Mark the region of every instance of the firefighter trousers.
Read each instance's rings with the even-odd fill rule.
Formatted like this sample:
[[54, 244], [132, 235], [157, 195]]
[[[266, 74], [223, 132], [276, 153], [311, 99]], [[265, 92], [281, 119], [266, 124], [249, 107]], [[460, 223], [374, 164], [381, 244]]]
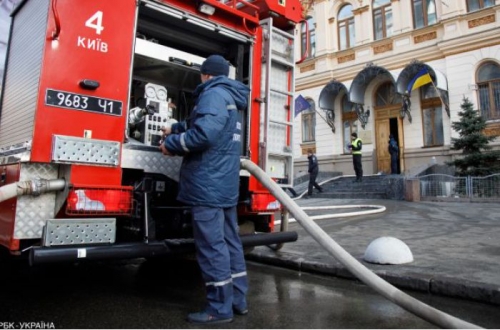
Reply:
[[193, 229], [198, 262], [202, 272], [202, 276], [206, 286], [207, 302], [206, 312], [221, 317], [233, 317], [233, 306], [241, 311], [247, 308], [246, 296], [248, 285], [245, 260], [241, 241], [238, 233], [237, 214], [236, 206], [228, 208], [202, 207], [193, 207], [192, 211], [193, 219]]

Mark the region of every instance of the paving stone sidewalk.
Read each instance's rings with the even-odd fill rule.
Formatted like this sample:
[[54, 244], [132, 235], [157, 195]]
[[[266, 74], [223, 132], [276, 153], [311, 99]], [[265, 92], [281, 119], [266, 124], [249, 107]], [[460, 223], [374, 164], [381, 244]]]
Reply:
[[[500, 305], [500, 204], [471, 203], [413, 202], [386, 200], [346, 200], [319, 198], [300, 199], [296, 202], [301, 206], [347, 205], [382, 205], [386, 207], [386, 212], [370, 215], [317, 220], [317, 224], [348, 252], [370, 269], [391, 283], [401, 288], [422, 291], [436, 294], [469, 299]], [[349, 271], [339, 262], [332, 257], [297, 223], [291, 223], [288, 228], [299, 233], [298, 242], [287, 243], [278, 253], [266, 247], [258, 247], [249, 255], [247, 259], [304, 271], [317, 272], [342, 277], [353, 278]], [[400, 265], [381, 265], [368, 263], [362, 260], [365, 251], [370, 242], [382, 236], [391, 236], [401, 240], [411, 249], [414, 259], [412, 263]], [[314, 215], [347, 211], [324, 210], [314, 212]]]

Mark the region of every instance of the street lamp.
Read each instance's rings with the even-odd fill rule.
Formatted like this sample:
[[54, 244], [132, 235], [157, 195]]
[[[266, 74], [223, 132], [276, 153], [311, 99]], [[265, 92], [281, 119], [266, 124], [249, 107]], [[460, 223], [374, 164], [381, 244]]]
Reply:
[[400, 116], [403, 120], [407, 115], [410, 123], [412, 122], [412, 117], [410, 112], [411, 108], [411, 102], [410, 97], [408, 93], [404, 93], [403, 95], [402, 93], [402, 106], [400, 110]]
[[365, 127], [368, 121], [368, 119], [370, 115], [370, 111], [369, 106], [365, 112], [363, 105], [364, 104], [355, 104], [354, 108], [357, 114], [359, 120], [363, 129], [365, 129]]

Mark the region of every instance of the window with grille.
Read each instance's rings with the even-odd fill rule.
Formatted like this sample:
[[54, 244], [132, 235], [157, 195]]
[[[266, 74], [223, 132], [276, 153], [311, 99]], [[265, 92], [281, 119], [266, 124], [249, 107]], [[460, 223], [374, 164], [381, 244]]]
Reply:
[[444, 143], [443, 114], [442, 104], [441, 100], [435, 87], [431, 84], [421, 87], [421, 93], [422, 125], [423, 131], [424, 147], [442, 146]]
[[375, 106], [385, 106], [398, 104], [402, 104], [402, 99], [400, 94], [396, 92], [396, 86], [391, 82], [385, 82], [378, 88], [375, 94]]
[[487, 62], [480, 66], [478, 70], [476, 79], [478, 88], [479, 107], [482, 115], [486, 120], [500, 119], [500, 65], [493, 62]]

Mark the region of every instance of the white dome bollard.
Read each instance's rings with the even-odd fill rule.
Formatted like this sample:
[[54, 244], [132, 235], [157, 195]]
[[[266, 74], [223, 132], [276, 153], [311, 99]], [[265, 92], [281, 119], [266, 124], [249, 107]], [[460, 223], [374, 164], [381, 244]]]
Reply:
[[413, 257], [412, 253], [409, 248], [405, 243], [398, 239], [393, 237], [380, 237], [371, 242], [368, 246], [365, 252], [363, 259], [368, 262], [372, 263], [381, 264], [401, 264], [413, 262]]

